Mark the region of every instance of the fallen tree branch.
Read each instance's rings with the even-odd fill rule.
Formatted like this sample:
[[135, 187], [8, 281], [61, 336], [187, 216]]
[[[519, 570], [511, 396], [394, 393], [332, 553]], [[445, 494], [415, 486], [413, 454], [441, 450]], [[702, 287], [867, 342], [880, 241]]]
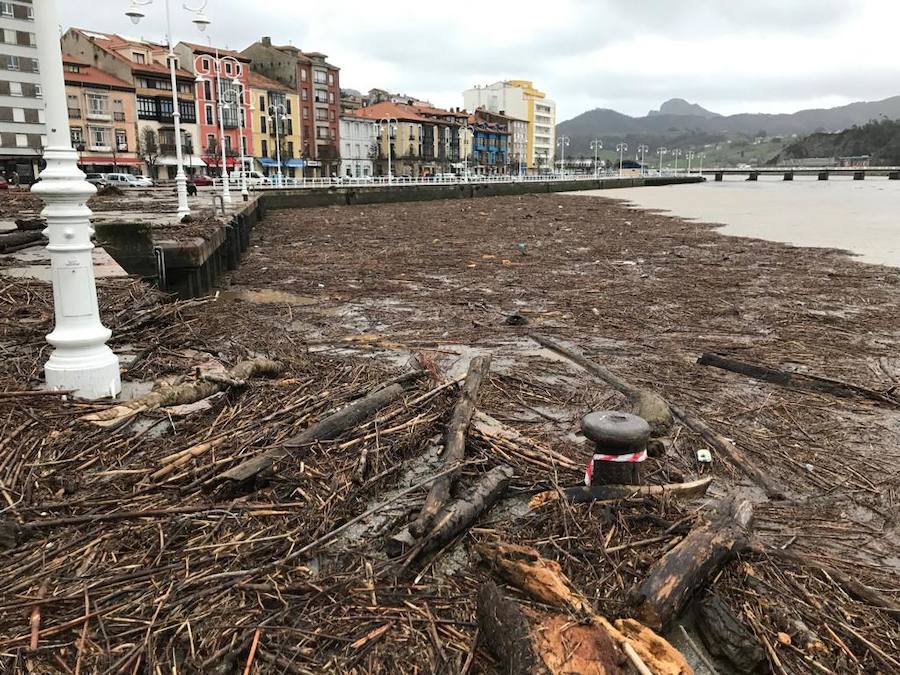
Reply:
[[515, 429], [481, 411], [476, 411], [472, 420], [472, 431], [479, 435], [488, 442], [495, 442], [503, 448], [511, 451], [519, 455], [528, 461], [543, 466], [555, 464], [561, 468], [583, 472], [584, 466], [576, 462], [546, 445], [523, 435]]
[[587, 358], [583, 354], [552, 339], [536, 334], [530, 334], [530, 338], [542, 346], [566, 358], [586, 370], [618, 391], [628, 397], [632, 405], [633, 413], [645, 419], [650, 425], [654, 436], [664, 435], [673, 426], [673, 417], [668, 404], [664, 398], [652, 391], [641, 388], [621, 378], [606, 368]]
[[707, 352], [702, 354], [696, 363], [744, 375], [759, 380], [790, 388], [828, 394], [843, 398], [863, 398], [900, 407], [900, 400], [889, 395], [872, 389], [830, 378], [814, 375], [783, 370], [737, 360], [721, 354]]
[[[480, 387], [490, 368], [491, 360], [490, 354], [473, 358], [469, 365], [465, 383], [455, 406], [446, 432], [443, 458], [446, 465], [461, 463], [465, 457], [466, 436], [477, 402]], [[418, 517], [410, 524], [409, 529], [413, 536], [420, 537], [427, 531], [433, 519], [450, 498], [450, 489], [457, 473], [450, 473], [435, 481], [428, 494]]]
[[680, 543], [667, 553], [652, 566], [645, 579], [632, 590], [630, 601], [638, 619], [655, 630], [663, 629], [679, 616], [695, 593], [706, 585], [716, 572], [748, 545], [748, 532], [752, 519], [753, 510], [750, 501], [731, 498], [719, 504], [718, 514], [705, 524], [695, 529]]
[[286, 441], [280, 446], [269, 450], [230, 469], [214, 479], [213, 482], [243, 482], [273, 467], [276, 462], [289, 456], [292, 451], [317, 442], [334, 439], [400, 398], [405, 390], [401, 384], [393, 384], [385, 388], [381, 388], [354, 402], [335, 413], [312, 425], [296, 436]]
[[[625, 499], [633, 497], [658, 496], [668, 496], [685, 499], [691, 499], [705, 495], [713, 479], [709, 477], [690, 482], [658, 485], [606, 485], [569, 487], [562, 490], [562, 494], [568, 499], [575, 503], [595, 501]], [[536, 508], [555, 501], [559, 499], [561, 492], [554, 490], [538, 493], [529, 501], [530, 508]]]
[[770, 499], [781, 500], [785, 498], [782, 489], [736, 446], [733, 442], [714, 431], [704, 422], [698, 418], [688, 413], [683, 409], [672, 405], [672, 410], [679, 419], [688, 427], [703, 438], [719, 452], [727, 457], [729, 461], [746, 475], [758, 486], [763, 489]]
[[284, 369], [280, 363], [264, 358], [254, 358], [239, 363], [214, 380], [205, 375], [193, 381], [176, 384], [159, 384], [146, 396], [122, 403], [113, 407], [83, 416], [79, 419], [101, 427], [117, 427], [136, 415], [162, 407], [189, 404], [199, 401], [226, 389], [232, 383], [243, 383], [252, 377], [277, 375]]

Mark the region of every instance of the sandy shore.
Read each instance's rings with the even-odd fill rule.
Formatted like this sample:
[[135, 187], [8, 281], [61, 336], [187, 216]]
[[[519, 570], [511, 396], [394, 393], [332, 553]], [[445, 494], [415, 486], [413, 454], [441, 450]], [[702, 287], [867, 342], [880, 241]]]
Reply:
[[[588, 196], [542, 196], [274, 212], [256, 230], [250, 252], [219, 298], [168, 305], [139, 284], [112, 278], [101, 283], [103, 314], [127, 363], [126, 379], [144, 382], [190, 371], [211, 358], [227, 366], [260, 353], [284, 363], [282, 375], [215, 398], [209, 408], [173, 415], [156, 412], [120, 430], [89, 430], [77, 417], [97, 406], [26, 397], [5, 398], [0, 455], [0, 474], [8, 505], [1, 517], [27, 523], [43, 518], [192, 506], [209, 512], [48, 529], [0, 554], [0, 645], [0, 664], [52, 663], [54, 657], [109, 667], [124, 658], [146, 662], [242, 666], [260, 624], [258, 672], [279, 672], [279, 658], [293, 660], [299, 672], [458, 672], [468, 660], [473, 672], [498, 672], [497, 660], [475, 639], [474, 591], [491, 576], [470, 550], [473, 540], [500, 538], [533, 545], [556, 561], [606, 616], [627, 615], [626, 592], [689, 528], [700, 505], [634, 500], [615, 507], [560, 506], [518, 517], [505, 506], [409, 577], [394, 580], [381, 544], [421, 503], [421, 493], [399, 501], [377, 519], [288, 566], [270, 565], [433, 470], [428, 452], [454, 401], [445, 389], [413, 408], [400, 403], [386, 411], [391, 423], [357, 429], [312, 451], [239, 500], [202, 490], [203, 482], [243, 458], [278, 444], [400, 369], [413, 357], [447, 377], [463, 373], [473, 354], [492, 353], [494, 365], [479, 408], [536, 441], [552, 446], [581, 468], [590, 454], [578, 432], [579, 417], [590, 410], [625, 407], [624, 398], [527, 338], [534, 331], [576, 345], [594, 360], [701, 416], [782, 485], [788, 500], [770, 501], [721, 455], [702, 465], [695, 453], [709, 446], [687, 429], [677, 425], [667, 455], [648, 463], [644, 478], [659, 484], [713, 475], [712, 497], [738, 492], [754, 501], [757, 539], [839, 568], [899, 601], [900, 539], [895, 514], [900, 482], [900, 407], [792, 390], [695, 364], [702, 352], [723, 352], [743, 360], [835, 378], [883, 392], [899, 385], [900, 270], [854, 262], [842, 253], [718, 235], [706, 226]], [[889, 672], [900, 629], [888, 614], [848, 597], [835, 581], [804, 568], [749, 554], [727, 568], [710, 586], [768, 646], [767, 659], [789, 673], [809, 672], [811, 660], [832, 672]], [[51, 312], [46, 285], [9, 278], [0, 282], [1, 391], [37, 388]], [[501, 462], [517, 471], [509, 494], [580, 482], [580, 469], [546, 469], [476, 438], [463, 479], [471, 480]], [[36, 597], [48, 598], [43, 626], [61, 626], [84, 615], [86, 594], [101, 621], [89, 624], [90, 647], [78, 658], [81, 623], [47, 636], [46, 651], [27, 655], [27, 610]], [[222, 436], [223, 442], [161, 479], [152, 477], [169, 455]], [[424, 381], [406, 397], [414, 401], [440, 385]], [[363, 448], [369, 460], [361, 485], [355, 478]], [[823, 646], [821, 650], [797, 626], [799, 620]], [[793, 636], [792, 645], [780, 644], [778, 632]], [[261, 515], [239, 515], [248, 503]]]

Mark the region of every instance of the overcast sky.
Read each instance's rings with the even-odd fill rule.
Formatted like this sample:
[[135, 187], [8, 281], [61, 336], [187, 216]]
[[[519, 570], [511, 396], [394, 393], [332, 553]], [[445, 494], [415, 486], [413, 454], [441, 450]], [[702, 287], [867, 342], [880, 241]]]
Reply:
[[[305, 50], [324, 52], [341, 71], [341, 86], [366, 91], [374, 86], [417, 96], [444, 107], [462, 105], [462, 89], [503, 79], [530, 79], [557, 101], [559, 122], [598, 106], [640, 116], [670, 97], [682, 97], [724, 114], [743, 112], [790, 112], [809, 107], [829, 107], [859, 100], [875, 100], [900, 94], [900, 60], [896, 55], [900, 17], [900, 0], [550, 0], [506, 0], [449, 2], [421, 0], [210, 0], [206, 13], [213, 22], [207, 31], [216, 44], [240, 50], [263, 35]], [[143, 8], [148, 17], [136, 28], [124, 15], [130, 0], [58, 0], [64, 25], [164, 40], [164, 0]], [[204, 41], [181, 6], [183, 0], [172, 0], [176, 40]]]

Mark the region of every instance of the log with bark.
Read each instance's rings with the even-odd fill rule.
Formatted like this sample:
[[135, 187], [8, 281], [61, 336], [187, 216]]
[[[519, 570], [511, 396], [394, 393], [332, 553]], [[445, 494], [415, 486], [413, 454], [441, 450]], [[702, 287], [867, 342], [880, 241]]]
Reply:
[[12, 232], [0, 234], [0, 253], [11, 253], [21, 249], [36, 245], [46, 240], [41, 231], [12, 231]]
[[753, 632], [736, 617], [724, 601], [716, 595], [710, 595], [698, 604], [697, 625], [699, 633], [710, 654], [727, 661], [740, 673], [755, 673], [766, 660], [765, 650]]
[[601, 625], [593, 622], [579, 623], [564, 615], [547, 613], [523, 605], [505, 596], [496, 584], [489, 582], [479, 589], [477, 601], [477, 614], [479, 633], [489, 648], [504, 664], [506, 672], [517, 675], [568, 675], [572, 673], [587, 675], [625, 675], [630, 672], [628, 656]]
[[221, 374], [202, 375], [197, 379], [185, 382], [173, 383], [157, 383], [149, 394], [94, 413], [83, 416], [80, 419], [100, 427], [115, 427], [120, 425], [139, 414], [163, 407], [194, 403], [233, 386], [245, 386], [248, 379], [261, 376], [270, 377], [278, 375], [284, 369], [280, 363], [264, 358], [254, 358], [240, 363]]
[[887, 393], [834, 379], [810, 374], [793, 372], [737, 360], [722, 354], [704, 352], [698, 360], [698, 364], [717, 368], [747, 376], [760, 381], [768, 382], [795, 389], [827, 394], [843, 398], [862, 398], [888, 404], [894, 406], [900, 406], [900, 399]]
[[279, 461], [314, 443], [334, 439], [346, 431], [356, 426], [403, 396], [405, 390], [402, 384], [393, 384], [387, 387], [380, 387], [371, 393], [312, 425], [284, 443], [238, 465], [221, 474], [214, 479], [213, 483], [243, 483], [272, 468]]
[[705, 588], [707, 584], [721, 568], [749, 546], [749, 531], [752, 520], [753, 509], [750, 501], [728, 498], [718, 504], [715, 515], [708, 521], [696, 528], [680, 543], [655, 563], [644, 580], [632, 590], [630, 599], [636, 618], [655, 630], [664, 629], [680, 615], [695, 594]]
[[632, 412], [646, 420], [650, 425], [654, 436], [663, 436], [673, 425], [673, 416], [668, 404], [664, 398], [652, 391], [637, 386], [621, 378], [608, 369], [585, 357], [582, 353], [544, 336], [531, 333], [530, 338], [540, 345], [570, 360], [626, 396], [632, 404]]
[[505, 452], [516, 455], [528, 462], [548, 469], [559, 468], [578, 472], [583, 474], [584, 464], [575, 461], [545, 444], [524, 435], [515, 429], [481, 411], [476, 411], [472, 419], [471, 430], [473, 436], [479, 437], [487, 443], [495, 444]]
[[[443, 458], [446, 466], [461, 465], [465, 458], [465, 448], [467, 432], [476, 406], [480, 387], [490, 368], [491, 355], [474, 357], [469, 365], [465, 383], [453, 411], [451, 419], [446, 431]], [[436, 480], [430, 490], [419, 515], [408, 527], [414, 537], [420, 537], [427, 532], [432, 521], [440, 510], [450, 500], [450, 490], [458, 472], [452, 472]]]
[[[562, 496], [575, 503], [581, 503], [593, 501], [615, 500], [649, 496], [662, 497], [672, 497], [682, 499], [692, 499], [705, 495], [713, 479], [709, 477], [690, 482], [658, 485], [612, 485], [578, 486], [566, 488], [561, 491]], [[539, 493], [530, 500], [529, 505], [532, 509], [558, 500], [561, 492], [553, 490]]]
[[699, 435], [746, 475], [759, 487], [764, 490], [768, 498], [775, 500], [783, 500], [785, 496], [783, 489], [769, 476], [764, 472], [729, 439], [711, 429], [707, 424], [697, 417], [676, 406], [672, 406], [672, 410], [683, 424]]
[[656, 675], [688, 675], [693, 672], [681, 653], [647, 627], [631, 619], [619, 619], [612, 625], [608, 620], [594, 612], [587, 598], [574, 587], [557, 562], [543, 558], [534, 548], [499, 542], [483, 542], [474, 548], [497, 576], [539, 602], [562, 609], [582, 622], [602, 628], [632, 661], [634, 665], [640, 664]]

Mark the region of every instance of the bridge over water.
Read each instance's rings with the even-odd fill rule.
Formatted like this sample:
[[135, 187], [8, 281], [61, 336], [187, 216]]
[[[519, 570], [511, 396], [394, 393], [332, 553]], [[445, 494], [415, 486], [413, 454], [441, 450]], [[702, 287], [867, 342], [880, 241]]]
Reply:
[[[886, 177], [890, 180], [900, 180], [900, 167], [765, 167], [743, 168], [726, 168], [708, 169], [703, 173], [713, 175], [716, 182], [722, 182], [726, 176], [747, 176], [746, 180], [755, 181], [762, 175], [781, 175], [785, 181], [791, 181], [796, 176], [817, 176], [818, 180], [826, 181], [832, 176], [845, 176], [850, 177], [854, 180], [864, 180], [870, 176]], [[701, 174], [699, 170], [692, 170], [690, 174]]]

